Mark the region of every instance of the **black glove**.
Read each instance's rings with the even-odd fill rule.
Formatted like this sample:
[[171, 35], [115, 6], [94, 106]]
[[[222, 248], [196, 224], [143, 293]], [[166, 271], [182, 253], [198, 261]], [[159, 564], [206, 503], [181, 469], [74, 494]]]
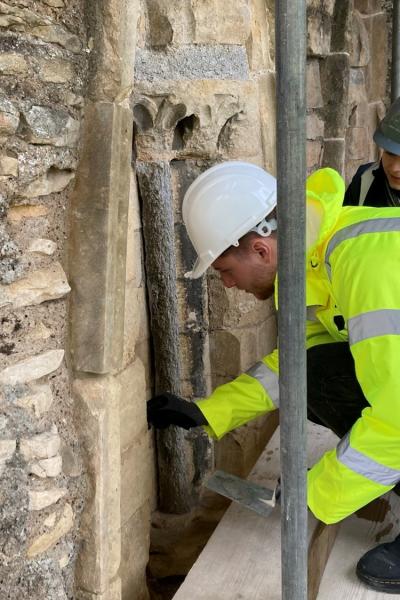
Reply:
[[147, 417], [148, 423], [158, 429], [162, 429], [172, 425], [176, 425], [185, 429], [188, 429], [202, 425], [206, 425], [207, 421], [197, 405], [191, 402], [186, 401], [179, 397], [169, 393], [164, 393], [150, 399], [147, 403]]

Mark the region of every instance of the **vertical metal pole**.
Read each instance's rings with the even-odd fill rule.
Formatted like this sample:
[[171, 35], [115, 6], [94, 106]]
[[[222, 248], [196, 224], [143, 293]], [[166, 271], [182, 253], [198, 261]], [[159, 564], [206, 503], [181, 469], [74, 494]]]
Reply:
[[392, 29], [392, 53], [391, 76], [391, 102], [393, 103], [400, 95], [400, 8], [399, 6], [400, 0], [393, 0]]
[[305, 178], [306, 174], [305, 133], [306, 0], [275, 0], [276, 24], [277, 121], [278, 234], [278, 272], [279, 288], [278, 327], [280, 374], [280, 432], [282, 484], [282, 600], [307, 600], [307, 515], [306, 492], [306, 362], [305, 339]]

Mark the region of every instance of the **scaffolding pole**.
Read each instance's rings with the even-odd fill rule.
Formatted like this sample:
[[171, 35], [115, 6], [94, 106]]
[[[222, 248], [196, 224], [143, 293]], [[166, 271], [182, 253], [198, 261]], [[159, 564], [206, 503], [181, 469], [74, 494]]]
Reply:
[[393, 103], [400, 95], [400, 8], [399, 6], [400, 0], [393, 0], [392, 27], [392, 53], [391, 76], [391, 102]]
[[306, 492], [306, 371], [305, 326], [305, 188], [306, 165], [305, 144], [306, 133], [305, 126], [306, 101], [305, 96], [306, 42], [306, 0], [275, 0], [277, 99], [277, 169], [278, 191], [278, 339], [280, 370], [280, 433], [282, 488], [282, 600], [307, 600], [307, 515]]

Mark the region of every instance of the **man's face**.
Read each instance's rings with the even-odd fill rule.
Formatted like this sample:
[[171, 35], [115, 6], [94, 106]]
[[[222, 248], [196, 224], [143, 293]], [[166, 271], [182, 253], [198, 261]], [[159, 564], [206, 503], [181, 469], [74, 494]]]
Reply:
[[259, 239], [246, 250], [233, 248], [226, 254], [214, 261], [213, 266], [219, 273], [224, 286], [228, 288], [235, 287], [240, 290], [243, 290], [254, 295], [257, 299], [264, 300], [272, 296], [274, 292], [274, 284], [277, 268], [276, 243], [269, 239], [267, 243], [265, 239]]
[[390, 187], [395, 190], [400, 190], [400, 156], [391, 153], [384, 150], [381, 157], [382, 163], [383, 168], [389, 183]]

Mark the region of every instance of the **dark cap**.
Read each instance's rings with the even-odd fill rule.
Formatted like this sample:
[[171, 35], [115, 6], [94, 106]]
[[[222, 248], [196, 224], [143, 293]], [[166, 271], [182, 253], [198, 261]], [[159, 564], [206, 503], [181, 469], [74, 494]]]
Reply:
[[386, 115], [382, 120], [375, 131], [373, 138], [376, 144], [385, 150], [396, 155], [400, 155], [400, 97], [395, 100], [395, 101], [390, 107]]

